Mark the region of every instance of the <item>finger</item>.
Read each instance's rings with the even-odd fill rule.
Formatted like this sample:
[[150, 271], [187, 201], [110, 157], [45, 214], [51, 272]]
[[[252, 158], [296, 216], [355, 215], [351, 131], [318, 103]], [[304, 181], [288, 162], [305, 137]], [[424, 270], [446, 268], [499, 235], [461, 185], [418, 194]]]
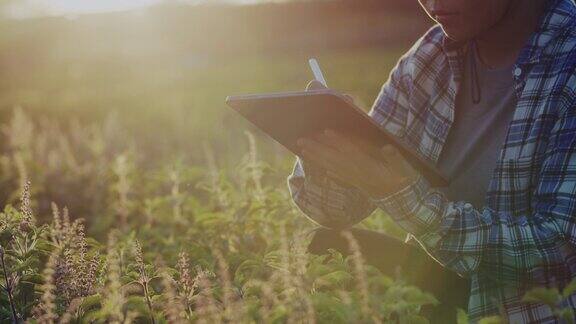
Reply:
[[319, 158], [335, 163], [337, 163], [340, 161], [345, 160], [340, 152], [330, 146], [318, 141], [310, 139], [306, 139], [301, 142], [303, 142], [302, 149], [315, 155]]
[[327, 89], [322, 83], [316, 80], [312, 80], [307, 84], [306, 89], [306, 91], [320, 90]]
[[398, 150], [398, 149], [391, 145], [385, 145], [385, 146], [381, 148], [381, 155], [383, 159], [389, 168], [393, 169], [398, 170], [397, 167], [400, 166], [401, 162], [399, 158], [400, 157], [401, 159], [401, 156]]
[[341, 153], [337, 151], [332, 148], [316, 142], [312, 140], [306, 140], [305, 144], [302, 148], [303, 154], [309, 157], [309, 159], [316, 161], [316, 163], [320, 164], [326, 168], [333, 170], [340, 173], [344, 173], [348, 172], [353, 169], [350, 164], [350, 159]]
[[345, 154], [349, 154], [353, 157], [360, 153], [359, 143], [347, 136], [337, 131], [330, 129], [324, 130], [323, 137], [328, 141], [337, 148], [337, 150]]
[[399, 153], [398, 151], [393, 145], [387, 144], [388, 145], [384, 145], [381, 149], [381, 153], [384, 158], [388, 160], [389, 158], [390, 160], [393, 159]]
[[351, 148], [347, 147], [347, 143], [342, 141], [341, 139], [335, 136], [331, 136], [331, 135], [329, 130], [325, 130], [320, 133], [314, 138], [317, 142], [321, 143], [334, 149], [337, 151], [341, 152], [345, 151], [342, 148], [349, 149]]
[[327, 172], [328, 176], [329, 176], [337, 181], [348, 185], [357, 186], [357, 183], [356, 183], [354, 178], [349, 176], [345, 173], [338, 173], [332, 170], [328, 169], [327, 168]]
[[328, 175], [336, 180], [349, 185], [358, 186], [358, 179], [355, 177], [354, 166], [348, 159], [342, 157], [342, 153], [335, 152], [332, 150], [323, 150], [308, 151], [308, 149], [303, 149], [301, 154], [303, 159], [318, 167], [320, 167], [326, 170]]
[[314, 136], [316, 137], [312, 137], [302, 138], [298, 139], [296, 143], [300, 150], [307, 150], [308, 152], [317, 153], [315, 152], [321, 153], [327, 150], [331, 150], [336, 151], [335, 148], [332, 147], [323, 141], [320, 140], [318, 136]]
[[354, 103], [355, 100], [354, 99], [351, 95], [347, 94], [343, 94], [343, 95], [345, 98], [347, 100], [352, 103]]
[[335, 130], [331, 130], [335, 135], [339, 141], [345, 143], [345, 148], [351, 149], [347, 151], [347, 153], [354, 154], [362, 154], [367, 153], [371, 154], [375, 156], [378, 156], [373, 154], [378, 152], [380, 148], [370, 143], [355, 135], [347, 133], [347, 134]]
[[355, 154], [351, 156], [350, 154], [345, 154], [329, 146], [311, 139], [302, 139], [302, 146], [303, 154], [307, 155], [310, 160], [314, 160], [317, 164], [321, 165], [325, 168], [333, 171], [339, 174], [344, 174], [347, 179], [350, 175], [353, 179], [357, 163], [361, 163], [361, 159], [367, 156], [364, 154]]
[[404, 157], [397, 148], [391, 145], [385, 145], [381, 150], [382, 157], [383, 157], [388, 168], [392, 171], [400, 172], [404, 174], [410, 174], [412, 170], [412, 166]]
[[309, 163], [317, 167], [327, 170], [338, 173], [339, 172], [337, 168], [333, 162], [320, 155], [315, 152], [310, 151], [305, 149], [303, 149], [300, 154], [301, 158], [308, 163]]

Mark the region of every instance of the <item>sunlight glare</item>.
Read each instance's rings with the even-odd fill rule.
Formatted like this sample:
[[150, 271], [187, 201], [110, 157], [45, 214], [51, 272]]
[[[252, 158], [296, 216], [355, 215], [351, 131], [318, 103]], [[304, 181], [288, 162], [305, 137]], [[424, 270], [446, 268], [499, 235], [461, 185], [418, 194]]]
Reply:
[[2, 10], [7, 15], [14, 18], [24, 18], [38, 16], [52, 15], [61, 16], [59, 15], [74, 16], [80, 14], [85, 14], [134, 10], [140, 9], [164, 2], [168, 2], [185, 4], [220, 3], [247, 4], [252, 4], [262, 2], [282, 2], [288, 0], [191, 0], [22, 0], [8, 3]]
[[94, 12], [117, 11], [132, 9], [148, 6], [158, 2], [158, 0], [52, 0], [47, 3], [51, 11], [62, 13], [89, 13]]

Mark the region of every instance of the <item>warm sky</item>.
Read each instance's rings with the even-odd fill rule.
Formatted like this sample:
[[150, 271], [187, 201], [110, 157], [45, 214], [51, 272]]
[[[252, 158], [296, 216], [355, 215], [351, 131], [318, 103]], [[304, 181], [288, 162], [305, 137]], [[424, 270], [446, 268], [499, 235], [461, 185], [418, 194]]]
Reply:
[[[41, 15], [45, 14], [56, 15], [72, 15], [77, 14], [125, 10], [141, 8], [167, 0], [20, 0], [14, 2], [15, 4], [11, 11], [13, 15], [18, 16]], [[221, 2], [247, 3], [252, 3], [266, 0], [218, 0]], [[172, 2], [197, 3], [208, 2], [215, 0], [168, 0]]]

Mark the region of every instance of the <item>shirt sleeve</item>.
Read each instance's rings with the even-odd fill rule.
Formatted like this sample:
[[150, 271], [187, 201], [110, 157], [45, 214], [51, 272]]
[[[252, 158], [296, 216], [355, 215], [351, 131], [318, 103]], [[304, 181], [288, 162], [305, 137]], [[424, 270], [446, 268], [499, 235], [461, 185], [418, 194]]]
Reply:
[[[357, 189], [339, 181], [325, 170], [315, 168], [298, 158], [291, 174], [288, 179], [288, 185], [292, 198], [301, 211], [314, 221], [324, 226], [332, 228], [344, 228], [352, 226], [368, 216], [377, 208], [368, 196]], [[408, 95], [406, 83], [408, 77], [407, 60], [409, 52], [398, 61], [387, 81], [383, 86], [369, 114], [377, 122], [393, 134], [400, 136], [405, 126], [408, 110]]]
[[324, 169], [316, 168], [307, 164], [298, 157], [293, 171], [288, 180], [288, 184], [292, 198], [301, 211], [313, 221], [323, 226], [331, 228], [340, 229], [349, 227], [359, 222], [371, 214], [377, 208], [367, 196], [357, 189], [341, 182], [331, 175]]
[[541, 270], [554, 272], [559, 275], [569, 273], [568, 264], [568, 257], [574, 258], [576, 239], [576, 111], [571, 107], [557, 121], [551, 132], [537, 180], [533, 188], [531, 204], [532, 213], [522, 215], [512, 215], [507, 212], [496, 212], [488, 208], [476, 209], [469, 203], [461, 201], [457, 202], [448, 201], [443, 194], [436, 190], [422, 177], [398, 192], [373, 202], [385, 211], [400, 225], [415, 237], [426, 250], [442, 264], [463, 275], [467, 275], [479, 271], [502, 282], [521, 282], [527, 278], [537, 280]]

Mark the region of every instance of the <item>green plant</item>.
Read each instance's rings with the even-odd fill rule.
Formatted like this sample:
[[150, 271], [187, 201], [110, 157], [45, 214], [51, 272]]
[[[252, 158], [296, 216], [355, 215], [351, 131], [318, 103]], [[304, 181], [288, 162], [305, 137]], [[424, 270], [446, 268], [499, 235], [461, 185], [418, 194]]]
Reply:
[[[248, 154], [231, 169], [220, 161], [212, 143], [204, 146], [205, 166], [191, 163], [182, 156], [152, 164], [143, 158], [137, 146], [111, 144], [109, 130], [123, 127], [99, 125], [84, 127], [76, 121], [65, 127], [56, 123], [34, 120], [19, 110], [8, 127], [2, 127], [12, 140], [0, 164], [1, 178], [11, 196], [20, 191], [20, 209], [7, 204], [0, 216], [1, 272], [0, 321], [25, 321], [43, 323], [128, 323], [132, 322], [169, 323], [197, 322], [204, 323], [234, 322], [313, 323], [384, 322], [397, 321], [401, 323], [427, 322], [419, 314], [421, 306], [438, 303], [433, 296], [382, 275], [377, 269], [366, 265], [356, 243], [348, 236], [354, 254], [345, 257], [334, 251], [322, 256], [310, 255], [306, 251], [312, 224], [304, 218], [292, 203], [285, 187], [286, 170], [281, 159], [271, 164], [258, 149], [255, 135], [247, 134]], [[381, 214], [367, 226], [400, 234]], [[51, 201], [61, 201], [68, 207], [60, 207]], [[25, 178], [33, 179], [35, 185], [31, 188]]]
[[524, 296], [523, 301], [529, 303], [540, 303], [548, 306], [556, 316], [566, 323], [575, 323], [575, 316], [574, 309], [565, 302], [568, 298], [576, 292], [576, 280], [574, 280], [561, 291], [556, 288], [537, 287], [531, 290]]

